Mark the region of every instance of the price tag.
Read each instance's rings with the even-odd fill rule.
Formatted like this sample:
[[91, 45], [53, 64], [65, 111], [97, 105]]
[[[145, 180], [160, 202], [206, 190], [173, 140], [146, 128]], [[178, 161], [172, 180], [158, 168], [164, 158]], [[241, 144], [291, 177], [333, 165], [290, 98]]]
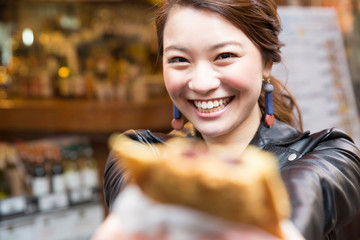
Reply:
[[40, 211], [48, 211], [54, 208], [54, 199], [52, 195], [44, 195], [38, 198], [38, 206]]
[[81, 202], [82, 200], [82, 198], [81, 189], [76, 189], [78, 190], [72, 190], [70, 193], [70, 199], [71, 203], [76, 204]]
[[25, 212], [26, 208], [26, 199], [24, 196], [20, 196], [18, 197], [7, 198], [5, 199], [0, 201], [0, 215], [4, 215], [2, 216], [13, 214], [24, 212]]
[[92, 192], [90, 188], [82, 188], [82, 197], [83, 201], [88, 201], [92, 200]]
[[68, 197], [66, 193], [64, 192], [60, 193], [57, 193], [53, 195], [54, 199], [54, 206], [57, 208], [63, 208], [68, 206], [69, 204]]
[[92, 201], [94, 196], [91, 188], [79, 188], [81, 189], [74, 190], [70, 192], [70, 199], [71, 203], [75, 204], [79, 203]]

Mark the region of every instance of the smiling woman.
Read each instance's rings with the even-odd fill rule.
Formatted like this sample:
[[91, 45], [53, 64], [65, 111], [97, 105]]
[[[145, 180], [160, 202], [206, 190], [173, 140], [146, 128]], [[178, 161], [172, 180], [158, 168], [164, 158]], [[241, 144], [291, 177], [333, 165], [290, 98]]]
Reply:
[[[282, 45], [278, 38], [281, 28], [274, 0], [164, 0], [159, 6], [156, 16], [159, 52], [163, 62], [163, 74], [166, 88], [177, 110], [181, 111], [189, 122], [181, 129], [168, 134], [154, 133], [148, 130], [129, 131], [123, 134], [138, 142], [140, 146], [148, 146], [153, 152], [158, 152], [158, 144], [169, 144], [169, 139], [176, 137], [184, 137], [201, 141], [211, 148], [221, 144], [224, 148], [236, 145], [236, 150], [239, 154], [251, 145], [272, 153], [276, 158], [280, 173], [292, 206], [290, 222], [306, 240], [337, 239], [337, 233], [344, 224], [351, 222], [360, 206], [360, 153], [350, 137], [337, 129], [326, 129], [318, 133], [302, 132], [300, 113], [296, 114], [297, 106], [291, 94], [282, 83], [271, 75], [273, 63], [281, 62], [280, 49]], [[104, 177], [104, 187], [106, 203], [112, 208], [115, 199], [131, 178], [131, 174], [123, 165], [123, 160], [113, 151], [109, 156]], [[273, 235], [265, 237], [258, 230], [253, 229], [251, 234], [259, 239], [274, 239]], [[244, 229], [238, 229], [239, 234], [237, 240]]]
[[[172, 101], [208, 142], [216, 142], [217, 136], [228, 143], [240, 138], [245, 146], [250, 142], [260, 122], [261, 116], [260, 108], [257, 102], [260, 95], [263, 78], [268, 78], [270, 74], [271, 63], [264, 66], [260, 51], [242, 31], [217, 14], [208, 11], [198, 10], [186, 7], [177, 7], [170, 11], [163, 33], [164, 38], [163, 68], [165, 84]], [[215, 100], [222, 104], [218, 111], [208, 111], [209, 106], [216, 104]], [[203, 34], [194, 37], [199, 31]], [[188, 27], [191, 22], [193, 27]]]

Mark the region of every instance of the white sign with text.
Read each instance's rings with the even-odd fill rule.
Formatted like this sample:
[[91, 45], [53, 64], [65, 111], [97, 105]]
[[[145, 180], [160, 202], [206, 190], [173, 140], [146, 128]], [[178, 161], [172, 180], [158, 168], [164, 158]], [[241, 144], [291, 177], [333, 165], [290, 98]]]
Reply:
[[336, 127], [350, 134], [358, 145], [360, 142], [360, 136], [359, 121], [354, 93], [341, 32], [338, 22], [336, 10], [331, 8], [299, 7], [279, 7], [278, 11], [280, 16], [283, 30], [280, 35], [280, 39], [285, 45], [282, 49], [282, 62], [274, 65], [272, 74], [285, 83], [295, 97], [302, 113], [303, 119], [304, 130], [319, 131], [326, 128]]

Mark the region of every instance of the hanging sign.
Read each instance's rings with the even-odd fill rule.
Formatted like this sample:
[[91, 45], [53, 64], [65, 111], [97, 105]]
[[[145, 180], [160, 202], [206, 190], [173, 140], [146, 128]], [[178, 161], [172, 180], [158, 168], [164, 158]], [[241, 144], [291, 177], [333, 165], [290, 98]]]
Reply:
[[282, 49], [282, 62], [274, 65], [272, 74], [276, 77], [284, 82], [293, 94], [296, 99], [302, 113], [303, 119], [304, 130], [319, 131], [326, 128], [336, 127], [346, 132], [354, 138], [355, 142], [360, 143], [360, 134], [358, 113], [349, 68], [347, 62], [342, 36], [338, 22], [336, 10], [331, 8], [305, 7], [279, 7], [278, 11], [280, 16], [283, 30], [280, 35], [280, 39], [285, 45]]

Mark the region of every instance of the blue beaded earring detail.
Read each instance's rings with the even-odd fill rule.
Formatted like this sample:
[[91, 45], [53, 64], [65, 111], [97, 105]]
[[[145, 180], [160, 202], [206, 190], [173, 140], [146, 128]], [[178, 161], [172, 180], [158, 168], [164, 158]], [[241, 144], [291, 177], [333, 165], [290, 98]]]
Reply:
[[184, 122], [182, 118], [181, 113], [177, 107], [173, 104], [173, 118], [171, 123], [172, 127], [176, 130], [181, 130], [183, 128], [184, 124]]
[[265, 122], [268, 127], [271, 128], [274, 123], [275, 119], [274, 115], [273, 114], [273, 104], [272, 93], [274, 89], [273, 85], [270, 82], [270, 78], [268, 78], [267, 82], [264, 86], [265, 96]]

